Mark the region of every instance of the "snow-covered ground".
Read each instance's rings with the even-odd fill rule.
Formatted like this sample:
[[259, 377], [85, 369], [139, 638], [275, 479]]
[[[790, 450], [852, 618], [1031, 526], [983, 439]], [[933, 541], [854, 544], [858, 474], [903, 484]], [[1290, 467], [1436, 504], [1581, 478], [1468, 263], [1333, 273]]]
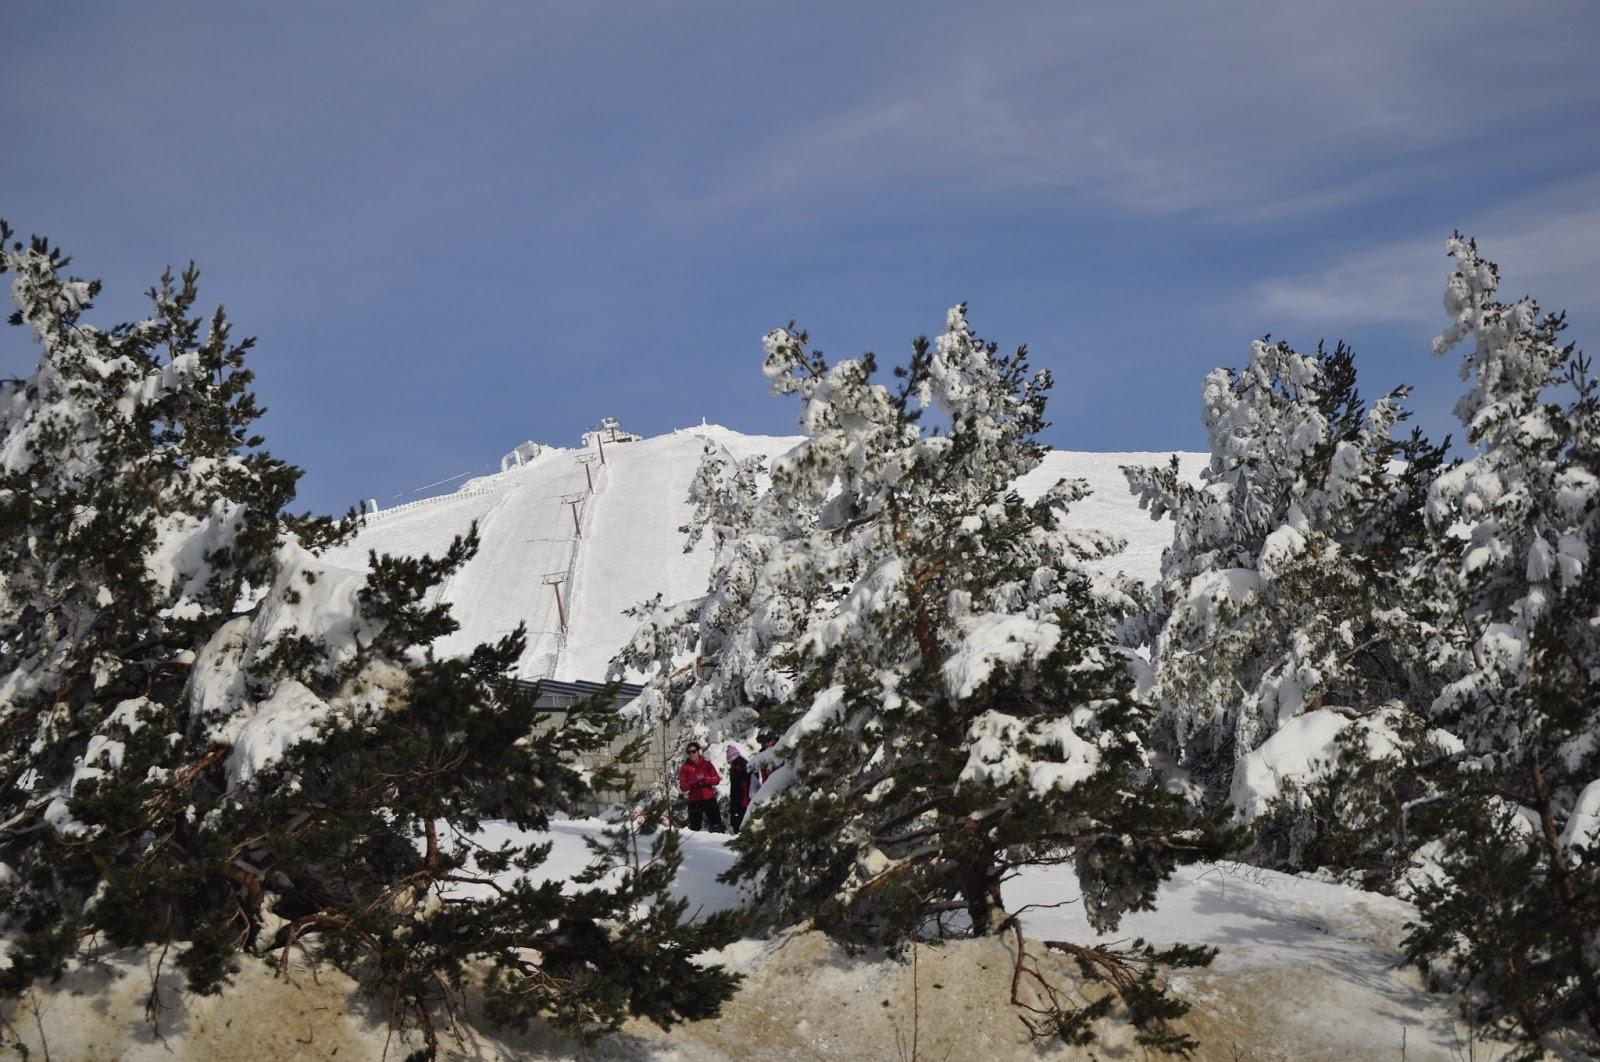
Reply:
[[[1125, 917], [1114, 939], [1144, 938], [1158, 944], [1184, 942], [1217, 946], [1218, 956], [1210, 970], [1185, 973], [1177, 981], [1207, 1022], [1268, 1030], [1286, 1058], [1442, 1059], [1463, 1057], [1468, 1035], [1447, 998], [1427, 992], [1417, 971], [1401, 964], [1399, 943], [1414, 908], [1399, 900], [1338, 885], [1237, 864], [1204, 864], [1180, 869], [1160, 890], [1155, 910]], [[1009, 884], [1007, 905], [1021, 910], [1029, 933], [1042, 938], [1084, 941], [1093, 936], [1078, 904], [1048, 907], [1076, 895], [1076, 881], [1069, 868], [1032, 868]], [[1499, 1053], [1479, 1044], [1475, 1058], [1493, 1058]]]
[[[1211, 944], [1221, 949], [1213, 968], [1182, 974], [1178, 987], [1197, 1007], [1183, 1025], [1201, 1041], [1201, 1060], [1405, 1060], [1498, 1059], [1501, 1046], [1471, 1042], [1448, 997], [1427, 993], [1415, 972], [1399, 965], [1397, 943], [1412, 909], [1402, 902], [1322, 882], [1226, 864], [1186, 868], [1161, 890], [1156, 910], [1126, 918], [1116, 938]], [[711, 957], [746, 975], [745, 985], [719, 1019], [663, 1030], [635, 1021], [582, 1057], [637, 1060], [828, 1059], [894, 1058], [915, 1030], [924, 1059], [1085, 1058], [1074, 1049], [1031, 1043], [1009, 1002], [1013, 946], [1008, 938], [918, 946], [917, 961], [845, 953], [814, 932], [740, 942]], [[54, 990], [39, 990], [4, 1017], [10, 1035], [49, 1057], [144, 1060], [224, 1057], [377, 1059], [403, 1057], [415, 1037], [391, 1037], [381, 1013], [337, 970], [308, 970], [298, 952], [285, 978], [261, 959], [244, 959], [237, 988], [219, 999], [181, 998], [170, 967], [161, 976], [166, 1007], [152, 1024], [144, 1010], [154, 971], [154, 953], [128, 952], [75, 968]], [[1069, 984], [1074, 968], [1037, 950], [1040, 940], [1091, 940], [1068, 868], [1034, 868], [1007, 885], [1007, 907], [1019, 910], [1036, 958]], [[578, 1056], [578, 1046], [543, 1029], [522, 1033], [495, 1029], [476, 1015], [471, 998], [446, 1037], [447, 1057], [479, 1059], [558, 1059]], [[716, 879], [734, 860], [721, 835], [684, 834], [684, 863], [675, 891], [705, 913], [739, 903], [739, 892]], [[585, 838], [598, 836], [605, 824], [589, 819], [556, 821], [542, 877], [570, 879], [589, 859]], [[1114, 1022], [1105, 1026], [1105, 1057], [1144, 1057]], [[490, 823], [481, 839], [493, 843], [513, 837], [511, 827]]]
[[[1280, 1056], [1250, 1053], [1240, 1057], [1450, 1059], [1466, 1050], [1467, 1030], [1444, 997], [1427, 992], [1416, 970], [1400, 964], [1398, 945], [1413, 908], [1402, 901], [1322, 881], [1228, 863], [1184, 867], [1162, 887], [1155, 910], [1128, 916], [1113, 936], [1097, 937], [1084, 916], [1075, 873], [1067, 866], [1027, 868], [1004, 887], [1007, 909], [1019, 913], [1028, 939], [1112, 943], [1140, 937], [1159, 945], [1184, 942], [1218, 947], [1213, 967], [1180, 975], [1183, 994], [1197, 1002], [1196, 1029], [1236, 1040], [1248, 1030], [1269, 1030]], [[739, 905], [739, 890], [717, 879], [735, 860], [723, 834], [683, 833], [684, 864], [673, 892], [706, 913]], [[605, 825], [597, 819], [553, 823], [551, 856], [538, 876], [543, 880], [572, 877], [587, 861], [586, 837], [598, 837]], [[727, 959], [758, 977], [771, 957], [768, 945], [734, 947]], [[507, 839], [523, 845], [543, 838], [521, 837], [504, 825], [489, 824], [482, 841], [492, 847]], [[826, 1038], [829, 1031], [825, 1016], [807, 1014], [802, 1020]], [[1214, 1041], [1207, 1046], [1209, 1057], [1234, 1057]], [[1475, 1058], [1493, 1058], [1498, 1053], [1479, 1043]]]

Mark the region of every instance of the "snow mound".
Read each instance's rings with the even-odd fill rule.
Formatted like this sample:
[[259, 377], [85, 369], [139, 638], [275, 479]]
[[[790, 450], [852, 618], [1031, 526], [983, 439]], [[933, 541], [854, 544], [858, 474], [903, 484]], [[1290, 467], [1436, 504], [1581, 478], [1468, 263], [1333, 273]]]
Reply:
[[1229, 799], [1242, 821], [1252, 822], [1282, 795], [1283, 782], [1289, 781], [1301, 786], [1316, 778], [1334, 762], [1335, 740], [1351, 725], [1362, 725], [1367, 731], [1367, 747], [1374, 757], [1387, 755], [1396, 749], [1391, 732], [1380, 723], [1358, 722], [1336, 710], [1323, 709], [1305, 713], [1287, 720], [1264, 744], [1241, 759], [1235, 769]]

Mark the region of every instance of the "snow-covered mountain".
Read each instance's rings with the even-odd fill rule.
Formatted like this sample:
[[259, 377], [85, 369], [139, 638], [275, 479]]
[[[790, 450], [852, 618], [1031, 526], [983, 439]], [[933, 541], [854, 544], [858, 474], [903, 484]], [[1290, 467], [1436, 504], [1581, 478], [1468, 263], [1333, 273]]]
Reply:
[[[526, 623], [529, 641], [519, 669], [524, 678], [598, 679], [635, 629], [625, 610], [659, 592], [670, 602], [690, 598], [704, 591], [710, 563], [708, 544], [685, 553], [680, 528], [689, 518], [688, 487], [707, 446], [721, 448], [734, 458], [778, 455], [798, 443], [799, 437], [745, 435], [713, 424], [645, 439], [605, 444], [602, 465], [598, 439], [581, 448], [518, 447], [504, 472], [467, 481], [457, 491], [372, 514], [358, 535], [326, 558], [335, 565], [361, 568], [369, 551], [398, 554], [440, 553], [476, 520], [482, 542], [478, 553], [442, 590], [462, 628], [439, 645], [441, 652], [463, 651]], [[1083, 478], [1095, 492], [1072, 509], [1079, 526], [1112, 532], [1128, 540], [1127, 549], [1100, 565], [1152, 580], [1171, 532], [1168, 520], [1152, 521], [1129, 494], [1120, 466], [1166, 463], [1167, 453], [1093, 453], [1054, 451], [1018, 484], [1025, 497], [1035, 497], [1061, 478]], [[1179, 454], [1182, 470], [1196, 476], [1208, 458], [1202, 454]]]

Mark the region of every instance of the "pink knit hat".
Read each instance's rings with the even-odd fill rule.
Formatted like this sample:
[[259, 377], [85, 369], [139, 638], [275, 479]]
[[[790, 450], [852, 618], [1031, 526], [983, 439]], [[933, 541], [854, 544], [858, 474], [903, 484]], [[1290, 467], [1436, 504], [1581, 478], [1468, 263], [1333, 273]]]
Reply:
[[725, 750], [726, 758], [730, 761], [738, 758], [742, 758], [742, 754], [737, 745], [729, 743]]

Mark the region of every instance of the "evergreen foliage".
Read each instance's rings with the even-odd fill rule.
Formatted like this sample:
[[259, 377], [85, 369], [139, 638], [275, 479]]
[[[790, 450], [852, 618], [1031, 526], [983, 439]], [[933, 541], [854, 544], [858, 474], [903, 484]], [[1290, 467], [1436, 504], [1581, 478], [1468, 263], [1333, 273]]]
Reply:
[[1367, 409], [1358, 392], [1353, 354], [1343, 345], [1306, 356], [1281, 343], [1254, 342], [1248, 366], [1241, 373], [1219, 368], [1206, 377], [1204, 422], [1211, 440], [1211, 459], [1199, 485], [1180, 479], [1176, 459], [1166, 468], [1125, 468], [1130, 486], [1155, 519], [1171, 514], [1175, 529], [1144, 623], [1129, 628], [1151, 648], [1160, 713], [1155, 741], [1213, 802], [1230, 795], [1237, 764], [1291, 718], [1324, 707], [1362, 715], [1387, 703], [1405, 708], [1431, 696], [1430, 673], [1420, 654], [1414, 607], [1405, 600], [1406, 573], [1428, 546], [1422, 511], [1427, 485], [1442, 464], [1445, 446], [1432, 446], [1417, 432], [1397, 437], [1407, 390], [1399, 387]]
[[1250, 845], [1241, 856], [1252, 864], [1289, 872], [1326, 872], [1359, 887], [1384, 892], [1406, 892], [1418, 849], [1433, 832], [1443, 795], [1436, 780], [1438, 766], [1451, 757], [1455, 747], [1441, 744], [1449, 736], [1428, 729], [1419, 714], [1391, 703], [1368, 716], [1354, 719], [1337, 734], [1323, 759], [1305, 779], [1281, 778], [1279, 794], [1250, 825]]
[[[693, 496], [718, 548], [708, 595], [668, 610], [653, 602], [626, 661], [656, 667], [658, 704], [714, 736], [760, 725], [782, 736], [751, 765], [779, 765], [756, 797], [731, 875], [755, 890], [754, 918], [774, 927], [808, 920], [848, 942], [892, 946], [925, 934], [1021, 932], [1004, 903], [1004, 883], [1023, 866], [1072, 863], [1093, 925], [1112, 928], [1124, 912], [1149, 907], [1157, 885], [1176, 864], [1215, 849], [1217, 839], [1148, 770], [1143, 740], [1149, 709], [1135, 691], [1140, 662], [1117, 643], [1117, 622], [1134, 604], [1121, 584], [1093, 577], [1083, 563], [1121, 548], [1109, 535], [1067, 529], [1067, 508], [1088, 493], [1082, 482], [1062, 482], [1028, 505], [1011, 486], [1039, 462], [1048, 373], [1032, 373], [1025, 348], [1008, 357], [975, 336], [959, 306], [936, 341], [917, 340], [891, 386], [877, 382], [874, 356], [830, 364], [791, 328], [767, 335], [765, 370], [775, 392], [799, 397], [805, 441], [772, 463], [770, 489], [756, 490], [759, 468], [709, 456]], [[1186, 1051], [1188, 1041], [1166, 1037], [1168, 1020], [1187, 1008], [1156, 1006], [1139, 993], [1166, 991], [1154, 976], [1110, 979], [1151, 1045]], [[1088, 1018], [1064, 1012], [1046, 1024], [1078, 1034]]]
[[[1249, 859], [1288, 869], [1322, 869], [1410, 896], [1419, 908], [1405, 948], [1443, 984], [1466, 988], [1477, 1025], [1517, 1027], [1534, 1057], [1553, 1034], [1583, 1027], [1600, 1042], [1600, 741], [1600, 573], [1600, 391], [1584, 355], [1559, 339], [1566, 322], [1531, 300], [1500, 302], [1497, 269], [1457, 235], [1446, 305], [1455, 322], [1434, 344], [1439, 355], [1470, 340], [1461, 375], [1473, 385], [1457, 406], [1472, 456], [1454, 465], [1418, 434], [1396, 439], [1403, 388], [1364, 411], [1347, 349], [1301, 356], [1283, 344], [1258, 342], [1245, 371], [1211, 373], [1205, 391], [1212, 459], [1199, 485], [1183, 482], [1176, 468], [1126, 470], [1131, 486], [1154, 516], [1173, 515], [1176, 531], [1147, 615], [1124, 629], [1152, 649], [1160, 711], [1155, 740], [1213, 801], [1228, 793], [1236, 807], [1259, 804], [1253, 778], [1280, 761], [1308, 764], [1266, 789], [1278, 795], [1255, 821]], [[1277, 749], [1272, 736], [1290, 722], [1332, 711], [1350, 722], [1301, 728]], [[1337, 735], [1323, 748], [1295, 746], [1313, 733]]]
[[[680, 528], [686, 553], [707, 539], [714, 550], [707, 594], [682, 602], [664, 603], [659, 595], [629, 611], [640, 620], [638, 629], [612, 665], [612, 677], [620, 677], [628, 667], [656, 674], [639, 702], [648, 715], [670, 714], [680, 722], [680, 742], [747, 738], [767, 710], [775, 708], [792, 690], [792, 680], [780, 662], [825, 588], [811, 585], [787, 597], [771, 593], [760, 583], [765, 566], [776, 553], [789, 554], [814, 526], [818, 515], [812, 508], [787, 505], [781, 494], [765, 489], [767, 459], [755, 456], [741, 461], [708, 443], [690, 486], [691, 519]], [[701, 666], [712, 659], [716, 668]]]
[[14, 324], [28, 326], [42, 353], [35, 373], [0, 385], [0, 925], [11, 942], [0, 990], [15, 996], [95, 945], [174, 947], [190, 992], [217, 992], [251, 952], [286, 964], [297, 946], [352, 973], [382, 999], [395, 1019], [419, 1022], [430, 1058], [438, 1048], [429, 1008], [485, 969], [491, 1013], [520, 1024], [542, 1015], [585, 1037], [637, 1014], [665, 1024], [715, 1013], [736, 978], [690, 960], [734, 935], [728, 916], [691, 924], [666, 890], [679, 859], [671, 838], [640, 838], [625, 823], [576, 893], [525, 880], [549, 852], [546, 844], [485, 849], [473, 836], [487, 817], [542, 831], [552, 811], [623, 782], [619, 766], [584, 775], [578, 754], [610, 745], [620, 723], [595, 700], [549, 727], [510, 676], [524, 643], [521, 630], [458, 659], [436, 660], [426, 647], [457, 624], [427, 593], [477, 549], [475, 530], [436, 558], [372, 557], [368, 574], [326, 566], [312, 552], [348, 531], [349, 523], [286, 514], [300, 471], [261, 450], [245, 342], [233, 343], [221, 309], [207, 322], [193, 315], [198, 271], [162, 278], [151, 319], [102, 331], [81, 320], [99, 286], [65, 275], [69, 260], [42, 240], [16, 244], [0, 225], [0, 270], [13, 276]]
[[1600, 393], [1585, 356], [1560, 340], [1564, 316], [1543, 313], [1531, 297], [1510, 304], [1498, 301], [1499, 271], [1458, 235], [1449, 246], [1455, 262], [1445, 301], [1454, 323], [1435, 343], [1436, 354], [1470, 341], [1461, 374], [1472, 385], [1456, 407], [1472, 449], [1470, 459], [1439, 477], [1430, 493], [1426, 515], [1435, 545], [1433, 564], [1417, 577], [1429, 593], [1430, 657], [1448, 682], [1431, 706], [1434, 718], [1466, 743], [1440, 829], [1438, 868], [1415, 892], [1420, 918], [1405, 944], [1413, 958], [1463, 979], [1473, 989], [1482, 1020], [1512, 1020], [1529, 1042], [1530, 1057], [1549, 1033], [1575, 1021], [1600, 1038], [1600, 853], [1595, 842], [1600, 806], [1600, 575], [1594, 562], [1600, 542]]

